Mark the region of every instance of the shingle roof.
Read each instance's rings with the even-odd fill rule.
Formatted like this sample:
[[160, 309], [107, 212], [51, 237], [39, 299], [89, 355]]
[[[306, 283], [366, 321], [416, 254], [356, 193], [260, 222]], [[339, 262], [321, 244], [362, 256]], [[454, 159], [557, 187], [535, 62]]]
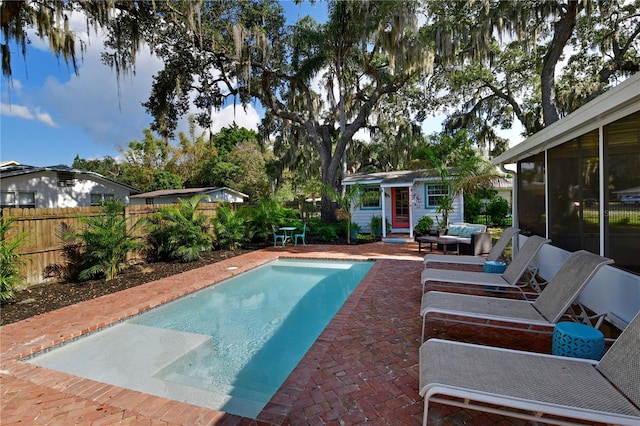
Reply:
[[128, 189], [132, 192], [140, 192], [138, 188], [94, 172], [77, 169], [65, 165], [43, 166], [34, 166], [17, 163], [19, 164], [9, 164], [0, 166], [0, 179], [43, 172], [54, 172], [73, 173], [73, 174], [89, 176], [105, 180]]

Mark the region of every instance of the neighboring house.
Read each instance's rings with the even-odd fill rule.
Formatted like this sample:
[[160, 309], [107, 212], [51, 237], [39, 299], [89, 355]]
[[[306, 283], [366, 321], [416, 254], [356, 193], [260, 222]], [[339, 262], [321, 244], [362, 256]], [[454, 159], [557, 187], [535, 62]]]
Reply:
[[249, 197], [248, 195], [226, 187], [206, 187], [204, 188], [190, 188], [182, 189], [160, 190], [137, 194], [130, 197], [130, 201], [131, 205], [152, 205], [171, 204], [178, 203], [180, 199], [188, 199], [197, 195], [204, 195], [202, 202], [209, 202], [224, 201], [232, 203], [243, 203], [244, 199]]
[[[383, 225], [382, 233], [385, 238], [389, 232], [406, 233], [413, 238], [413, 228], [420, 218], [426, 215], [432, 216], [435, 225], [442, 217], [436, 213], [439, 201], [442, 196], [449, 194], [450, 186], [442, 183], [440, 175], [434, 170], [417, 170], [413, 171], [405, 171], [362, 173], [346, 176], [342, 182], [345, 186], [359, 184], [363, 186], [365, 190], [378, 192], [381, 196], [376, 200], [368, 200], [353, 211], [352, 221], [360, 226], [362, 232], [370, 232], [371, 217], [375, 216], [386, 218], [391, 225], [391, 229], [387, 229], [386, 220], [381, 221]], [[454, 210], [450, 214], [449, 223], [463, 222], [464, 213], [463, 204], [463, 197], [461, 193], [453, 199]]]
[[140, 192], [137, 188], [93, 172], [79, 170], [63, 165], [44, 167], [25, 165], [14, 162], [5, 162], [0, 167], [0, 208], [56, 208], [79, 207], [98, 205], [106, 200], [115, 199], [127, 204], [131, 194]]
[[494, 183], [493, 188], [497, 191], [497, 195], [505, 200], [509, 203], [509, 207], [513, 205], [513, 179], [504, 177], [500, 178]]
[[567, 116], [540, 131], [493, 160], [504, 168], [515, 169], [513, 224], [521, 229], [523, 235], [540, 235], [551, 239], [552, 243], [543, 247], [536, 259], [542, 276], [548, 279], [553, 275], [570, 252], [584, 249], [613, 259], [616, 265], [603, 267], [578, 299], [597, 313], [608, 313], [609, 319], [621, 327], [640, 310], [640, 209], [623, 205], [619, 200], [626, 194], [634, 194], [640, 187], [640, 74], [636, 74]]

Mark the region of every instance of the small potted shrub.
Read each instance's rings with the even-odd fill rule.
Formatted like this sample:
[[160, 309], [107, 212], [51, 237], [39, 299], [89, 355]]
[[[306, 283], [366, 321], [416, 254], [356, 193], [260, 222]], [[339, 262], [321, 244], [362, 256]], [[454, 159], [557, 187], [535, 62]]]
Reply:
[[382, 218], [379, 216], [375, 216], [374, 214], [371, 219], [371, 234], [376, 238], [381, 236], [382, 232]]
[[433, 219], [429, 216], [424, 215], [418, 222], [414, 228], [414, 233], [415, 237], [429, 235], [429, 234], [434, 223]]
[[360, 227], [357, 223], [353, 222], [351, 222], [350, 229], [350, 241], [354, 241], [355, 242], [359, 233], [360, 229]]

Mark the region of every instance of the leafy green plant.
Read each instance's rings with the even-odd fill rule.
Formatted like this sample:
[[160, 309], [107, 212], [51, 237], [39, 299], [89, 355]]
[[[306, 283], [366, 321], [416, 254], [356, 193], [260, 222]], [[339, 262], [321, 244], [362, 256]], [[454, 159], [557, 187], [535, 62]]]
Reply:
[[432, 218], [430, 216], [424, 215], [418, 222], [414, 228], [414, 233], [417, 235], [424, 235], [428, 234], [433, 226], [434, 222]]
[[370, 225], [371, 233], [372, 236], [377, 237], [381, 235], [382, 231], [382, 218], [383, 217], [375, 215], [371, 217]]
[[54, 277], [60, 280], [73, 282], [79, 280], [79, 275], [82, 270], [83, 262], [83, 243], [76, 233], [74, 228], [65, 222], [62, 222], [56, 226], [55, 233], [56, 237], [62, 241], [62, 251], [61, 255], [64, 261], [63, 263], [49, 265], [45, 268], [44, 273], [45, 277]]
[[234, 249], [240, 248], [246, 239], [246, 216], [240, 212], [233, 209], [230, 203], [225, 202], [220, 205], [216, 212], [217, 214], [213, 222], [218, 244], [221, 248]]
[[337, 237], [336, 227], [331, 224], [327, 224], [323, 222], [320, 218], [312, 218], [309, 222], [307, 228], [307, 233], [313, 236], [313, 238], [321, 242], [332, 243], [336, 241]]
[[334, 201], [338, 204], [338, 208], [335, 211], [335, 215], [337, 219], [345, 221], [347, 225], [346, 236], [347, 234], [347, 243], [351, 244], [351, 228], [352, 224], [353, 210], [359, 207], [365, 200], [376, 199], [379, 197], [379, 193], [366, 191], [364, 186], [357, 184], [345, 186], [344, 194], [339, 193], [329, 185], [324, 188], [325, 193]]
[[251, 241], [258, 241], [262, 242], [266, 241], [272, 237], [271, 223], [277, 226], [286, 225], [297, 225], [302, 226], [298, 218], [299, 214], [297, 210], [283, 206], [282, 201], [275, 197], [260, 199], [256, 206], [243, 206], [239, 209], [239, 213], [244, 216], [246, 228], [246, 238]]
[[27, 234], [22, 233], [12, 237], [6, 237], [14, 220], [6, 220], [0, 217], [0, 302], [12, 300], [15, 296], [15, 291], [22, 281], [19, 268], [21, 255], [17, 252]]
[[198, 259], [202, 251], [207, 251], [213, 249], [213, 238], [209, 231], [209, 222], [206, 216], [198, 212], [198, 205], [204, 196], [195, 196], [187, 200], [179, 200], [179, 205], [164, 207], [150, 217], [148, 225], [149, 234], [148, 240], [156, 256], [160, 259], [176, 260], [182, 262], [190, 262]]
[[97, 216], [83, 218], [84, 230], [74, 235], [83, 241], [86, 249], [83, 258], [83, 268], [79, 275], [80, 281], [96, 277], [103, 276], [107, 282], [114, 278], [120, 272], [128, 266], [127, 257], [130, 252], [147, 246], [142, 242], [137, 240], [132, 233], [137, 225], [127, 230], [127, 221], [124, 215], [124, 205], [117, 201], [107, 201], [102, 207], [102, 214]]
[[492, 224], [500, 225], [501, 226], [505, 224], [507, 216], [511, 213], [511, 209], [509, 205], [508, 201], [501, 197], [496, 196], [487, 204], [486, 211], [487, 215], [489, 215]]

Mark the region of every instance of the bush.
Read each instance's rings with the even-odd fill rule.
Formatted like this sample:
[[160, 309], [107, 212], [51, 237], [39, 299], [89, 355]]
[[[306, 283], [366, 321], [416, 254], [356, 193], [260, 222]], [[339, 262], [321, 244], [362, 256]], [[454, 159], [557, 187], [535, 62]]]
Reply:
[[511, 213], [511, 209], [508, 202], [504, 198], [498, 197], [494, 197], [487, 205], [487, 215], [489, 215], [492, 224], [503, 226], [507, 223], [506, 222], [507, 216]]
[[150, 217], [148, 227], [149, 232], [148, 240], [154, 256], [159, 259], [176, 260], [182, 262], [190, 262], [198, 259], [201, 252], [211, 250], [213, 246], [213, 239], [209, 231], [209, 223], [207, 217], [198, 212], [198, 204], [204, 196], [195, 196], [188, 200], [180, 200], [179, 205], [164, 207]]
[[7, 234], [13, 221], [0, 218], [0, 302], [8, 301], [13, 299], [15, 295], [15, 291], [22, 282], [22, 278], [19, 271], [20, 259], [20, 255], [17, 251], [27, 234], [20, 234], [12, 238], [7, 238]]
[[83, 256], [83, 270], [78, 274], [81, 281], [103, 275], [106, 281], [113, 279], [117, 274], [128, 266], [127, 257], [131, 251], [145, 247], [145, 244], [136, 240], [132, 233], [136, 226], [129, 230], [127, 228], [127, 220], [124, 216], [124, 205], [117, 201], [106, 201], [102, 208], [103, 214], [98, 216], [84, 218], [85, 229], [80, 233], [75, 233], [74, 237], [81, 239], [84, 243], [86, 250]]
[[430, 216], [424, 215], [418, 222], [414, 228], [414, 233], [417, 235], [424, 235], [428, 234], [433, 226], [434, 222], [432, 218]]
[[74, 282], [78, 281], [80, 273], [83, 267], [83, 243], [76, 232], [74, 228], [65, 222], [62, 222], [56, 226], [55, 234], [62, 242], [62, 251], [61, 256], [65, 263], [48, 265], [43, 272], [46, 278], [54, 277], [60, 280]]
[[275, 198], [261, 199], [256, 206], [242, 206], [239, 210], [240, 214], [245, 218], [246, 234], [247, 241], [262, 242], [268, 241], [272, 236], [272, 232], [271, 225], [280, 226], [288, 225], [295, 226], [302, 226], [299, 217], [298, 211], [295, 209], [284, 207], [281, 201]]
[[320, 218], [315, 218], [310, 220], [307, 226], [307, 232], [311, 235], [317, 240], [321, 242], [331, 243], [335, 242], [337, 238], [337, 234], [335, 226], [329, 224], [325, 224]]
[[482, 212], [482, 204], [479, 198], [469, 195], [471, 196], [465, 196], [464, 201], [464, 221], [467, 223], [480, 223], [480, 216]]
[[246, 237], [247, 223], [246, 215], [239, 211], [234, 211], [230, 204], [225, 202], [217, 209], [216, 216], [213, 222], [218, 244], [221, 248], [234, 250], [240, 248], [247, 239]]

